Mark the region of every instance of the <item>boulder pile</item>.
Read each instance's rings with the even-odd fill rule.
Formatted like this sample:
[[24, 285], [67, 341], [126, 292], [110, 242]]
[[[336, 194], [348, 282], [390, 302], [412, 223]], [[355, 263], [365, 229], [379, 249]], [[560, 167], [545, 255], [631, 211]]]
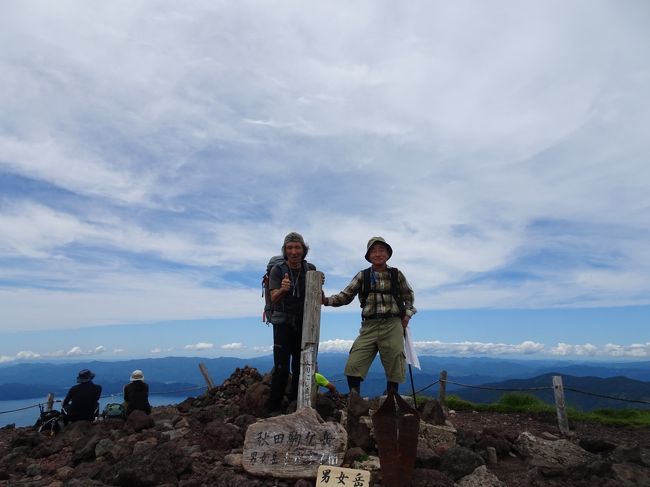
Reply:
[[[263, 420], [269, 391], [270, 375], [262, 376], [254, 367], [238, 369], [220, 386], [199, 397], [186, 399], [179, 404], [154, 408], [150, 416], [135, 411], [128, 419], [72, 423], [54, 436], [40, 434], [33, 428], [4, 428], [0, 430], [0, 486], [60, 487], [151, 486], [305, 487], [316, 485], [316, 478], [283, 478], [250, 474], [245, 468], [243, 457], [247, 429]], [[532, 431], [493, 427], [476, 412], [469, 422], [460, 415], [444, 419], [439, 405], [434, 400], [418, 405], [421, 416], [416, 465], [412, 478], [412, 486], [511, 486], [588, 486], [593, 487], [650, 486], [650, 470], [647, 457], [650, 438], [649, 430], [632, 431], [625, 442], [605, 436], [562, 438], [550, 422]], [[382, 478], [371, 417], [383, 399], [350, 398], [342, 404], [334, 398], [319, 396], [316, 410], [323, 421], [337, 423], [336, 428], [345, 428], [347, 442], [342, 466], [371, 471], [371, 486], [382, 486]]]

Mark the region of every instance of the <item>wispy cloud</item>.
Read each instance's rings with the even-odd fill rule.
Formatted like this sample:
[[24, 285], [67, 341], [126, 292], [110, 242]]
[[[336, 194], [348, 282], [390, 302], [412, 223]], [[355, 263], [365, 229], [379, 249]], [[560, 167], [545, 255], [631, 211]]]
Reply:
[[573, 355], [580, 356], [594, 356], [598, 355], [599, 351], [598, 347], [588, 343], [583, 345], [574, 345], [563, 343], [558, 343], [555, 347], [551, 348], [548, 352], [552, 355], [565, 356]]
[[[417, 352], [423, 355], [493, 356], [515, 355], [520, 356], [537, 356], [588, 357], [615, 358], [619, 357], [630, 358], [650, 358], [650, 343], [623, 345], [609, 344], [602, 346], [596, 346], [588, 343], [584, 344], [576, 344], [558, 343], [554, 346], [547, 346], [542, 343], [531, 341], [525, 341], [518, 344], [473, 342], [467, 342], [447, 343], [439, 341], [415, 341], [414, 345]], [[318, 349], [322, 352], [333, 352], [348, 353], [354, 341], [337, 339], [321, 342]]]
[[491, 355], [510, 355], [514, 354], [521, 355], [528, 355], [537, 354], [543, 351], [545, 347], [544, 344], [530, 341], [526, 341], [519, 344], [491, 343], [474, 342], [444, 343], [437, 341], [419, 341], [414, 343], [415, 348], [418, 353], [427, 354], [447, 354], [470, 355], [480, 355], [484, 354]]
[[78, 346], [74, 346], [67, 350], [58, 350], [51, 352], [38, 353], [29, 350], [25, 351], [20, 351], [14, 356], [4, 356], [0, 357], [0, 362], [21, 361], [32, 360], [46, 358], [66, 358], [99, 355], [103, 354], [106, 351], [104, 346], [99, 345], [91, 349], [83, 349]]
[[186, 350], [209, 350], [211, 349], [215, 346], [211, 343], [199, 342], [201, 343], [193, 344], [189, 344], [184, 346], [185, 351]]
[[[524, 341], [517, 344], [478, 342], [415, 341], [414, 345], [419, 355], [454, 356], [491, 356], [495, 357], [514, 356], [543, 359], [557, 357], [565, 358], [638, 359], [650, 359], [650, 343], [628, 344], [609, 344], [597, 346], [589, 343], [579, 344], [558, 343], [552, 346], [532, 341]], [[104, 353], [104, 347], [98, 346], [93, 349], [83, 350], [79, 347], [73, 347], [66, 352], [60, 351], [41, 353], [30, 351], [20, 351], [15, 356], [0, 355], [0, 363], [36, 360], [44, 358], [90, 356]], [[353, 340], [334, 339], [322, 341], [319, 345], [319, 352], [348, 354]], [[249, 349], [258, 354], [267, 354], [272, 352], [272, 346], [262, 347], [247, 347], [244, 343], [236, 342], [222, 345], [219, 349], [236, 351]], [[201, 342], [185, 345], [182, 349], [190, 351], [210, 351], [215, 348], [213, 344]], [[173, 347], [165, 349], [157, 347], [149, 351], [153, 354], [172, 351]]]

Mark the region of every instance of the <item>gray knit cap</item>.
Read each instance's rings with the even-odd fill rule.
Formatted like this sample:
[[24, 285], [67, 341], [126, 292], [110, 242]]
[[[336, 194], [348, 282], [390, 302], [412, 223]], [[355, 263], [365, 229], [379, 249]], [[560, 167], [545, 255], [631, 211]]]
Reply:
[[296, 232], [291, 232], [285, 236], [284, 241], [282, 248], [282, 254], [285, 259], [287, 258], [286, 251], [286, 244], [290, 242], [298, 242], [302, 244], [304, 251], [303, 259], [305, 258], [310, 247], [306, 244], [302, 235]]

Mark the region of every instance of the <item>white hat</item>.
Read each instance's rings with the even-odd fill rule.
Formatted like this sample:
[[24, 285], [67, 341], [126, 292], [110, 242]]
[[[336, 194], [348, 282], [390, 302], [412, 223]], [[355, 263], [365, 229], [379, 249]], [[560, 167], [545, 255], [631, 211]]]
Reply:
[[144, 380], [144, 376], [142, 371], [140, 370], [134, 370], [131, 374], [130, 378], [131, 382], [141, 380], [139, 381]]

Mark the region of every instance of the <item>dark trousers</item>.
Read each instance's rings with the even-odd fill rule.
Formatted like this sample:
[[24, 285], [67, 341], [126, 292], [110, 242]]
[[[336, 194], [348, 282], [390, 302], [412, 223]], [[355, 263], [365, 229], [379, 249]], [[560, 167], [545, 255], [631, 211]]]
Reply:
[[302, 343], [302, 316], [290, 316], [287, 323], [273, 325], [274, 333], [274, 345], [273, 349], [274, 363], [274, 370], [272, 375], [271, 388], [269, 403], [269, 410], [280, 410], [282, 401], [288, 380], [289, 370], [291, 370], [292, 378], [292, 387], [289, 397], [289, 401], [297, 399], [298, 388], [299, 384], [301, 347]]

